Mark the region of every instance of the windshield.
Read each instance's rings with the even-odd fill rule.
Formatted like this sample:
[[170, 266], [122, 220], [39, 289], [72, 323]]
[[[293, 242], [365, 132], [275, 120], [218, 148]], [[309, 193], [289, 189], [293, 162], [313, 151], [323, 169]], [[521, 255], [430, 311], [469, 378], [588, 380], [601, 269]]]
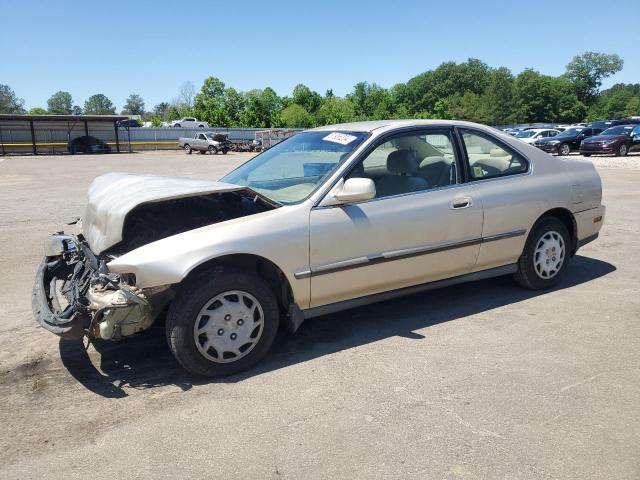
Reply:
[[571, 137], [579, 135], [579, 134], [585, 130], [584, 128], [570, 128], [561, 133], [557, 135], [556, 134], [556, 138], [565, 137]]
[[518, 132], [515, 136], [518, 138], [529, 138], [535, 135], [536, 132], [532, 130], [525, 130]]
[[612, 127], [607, 129], [603, 131], [600, 135], [621, 135], [628, 134], [632, 131], [633, 127], [634, 126], [615, 126], [617, 127]]
[[248, 187], [270, 199], [283, 204], [291, 204], [306, 199], [343, 160], [360, 145], [368, 135], [362, 132], [307, 131], [296, 135], [278, 144], [252, 159], [227, 175], [221, 181]]

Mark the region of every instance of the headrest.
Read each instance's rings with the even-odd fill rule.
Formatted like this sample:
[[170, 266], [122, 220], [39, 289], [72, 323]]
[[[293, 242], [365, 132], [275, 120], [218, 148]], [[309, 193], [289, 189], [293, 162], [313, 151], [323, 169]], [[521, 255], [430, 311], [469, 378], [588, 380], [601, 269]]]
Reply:
[[404, 175], [415, 175], [418, 171], [418, 164], [415, 152], [408, 150], [398, 150], [391, 153], [387, 158], [387, 170], [392, 173]]
[[506, 157], [510, 156], [509, 152], [501, 148], [492, 148], [489, 154], [493, 157]]
[[419, 165], [420, 168], [422, 168], [430, 166], [436, 164], [442, 164], [440, 163], [450, 164], [452, 160], [449, 160], [446, 158], [442, 156], [433, 156], [431, 157], [427, 157], [422, 160]]

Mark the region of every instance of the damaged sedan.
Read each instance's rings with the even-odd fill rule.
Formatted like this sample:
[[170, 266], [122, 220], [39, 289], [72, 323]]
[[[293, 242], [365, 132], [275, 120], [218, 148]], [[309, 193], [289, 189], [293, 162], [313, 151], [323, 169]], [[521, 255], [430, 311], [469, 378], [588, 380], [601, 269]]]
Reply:
[[428, 289], [502, 275], [512, 275], [518, 284], [531, 289], [548, 289], [558, 284], [576, 250], [597, 237], [605, 215], [600, 177], [591, 163], [572, 159], [558, 160], [495, 129], [467, 122], [426, 120], [398, 120], [353, 123], [323, 127], [299, 133], [246, 162], [218, 182], [117, 173], [100, 176], [90, 186], [85, 214], [71, 232], [57, 232], [46, 239], [44, 257], [36, 275], [32, 299], [34, 317], [42, 327], [68, 340], [119, 340], [145, 331], [159, 319], [164, 319], [168, 344], [178, 363], [194, 374], [211, 377], [229, 375], [251, 367], [267, 353], [280, 326], [294, 333], [305, 319]]

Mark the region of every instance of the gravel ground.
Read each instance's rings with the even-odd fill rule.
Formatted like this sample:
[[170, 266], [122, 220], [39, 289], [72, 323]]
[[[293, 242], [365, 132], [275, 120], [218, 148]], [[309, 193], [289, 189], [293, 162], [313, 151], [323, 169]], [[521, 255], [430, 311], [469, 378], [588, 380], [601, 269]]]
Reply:
[[521, 290], [505, 277], [429, 292], [307, 321], [296, 335], [279, 334], [272, 352], [256, 370], [219, 381], [204, 381], [188, 376], [172, 359], [160, 327], [125, 341], [82, 350], [36, 327], [30, 315], [30, 293], [34, 273], [41, 256], [43, 238], [82, 212], [87, 186], [95, 175], [110, 171], [127, 171], [217, 179], [249, 155], [207, 156], [161, 152], [104, 156], [0, 157], [0, 258], [3, 268], [0, 278], [0, 425], [0, 478], [292, 478], [640, 479], [640, 208], [638, 154], [623, 158], [591, 157], [602, 174], [607, 215], [601, 237], [581, 250], [573, 260], [566, 278], [557, 289], [544, 293]]

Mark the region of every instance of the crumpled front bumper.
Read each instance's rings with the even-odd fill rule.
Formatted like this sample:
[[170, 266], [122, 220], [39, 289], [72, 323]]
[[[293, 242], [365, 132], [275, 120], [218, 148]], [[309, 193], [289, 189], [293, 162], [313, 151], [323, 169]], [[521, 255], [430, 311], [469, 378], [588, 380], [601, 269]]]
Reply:
[[59, 313], [54, 313], [51, 303], [51, 298], [48, 292], [52, 285], [45, 285], [50, 282], [51, 278], [49, 269], [52, 268], [51, 263], [47, 257], [45, 257], [38, 268], [35, 278], [32, 295], [32, 306], [33, 316], [40, 326], [64, 339], [75, 340], [82, 338], [84, 331], [84, 324], [87, 318], [86, 313], [77, 310], [73, 305], [69, 305]]

